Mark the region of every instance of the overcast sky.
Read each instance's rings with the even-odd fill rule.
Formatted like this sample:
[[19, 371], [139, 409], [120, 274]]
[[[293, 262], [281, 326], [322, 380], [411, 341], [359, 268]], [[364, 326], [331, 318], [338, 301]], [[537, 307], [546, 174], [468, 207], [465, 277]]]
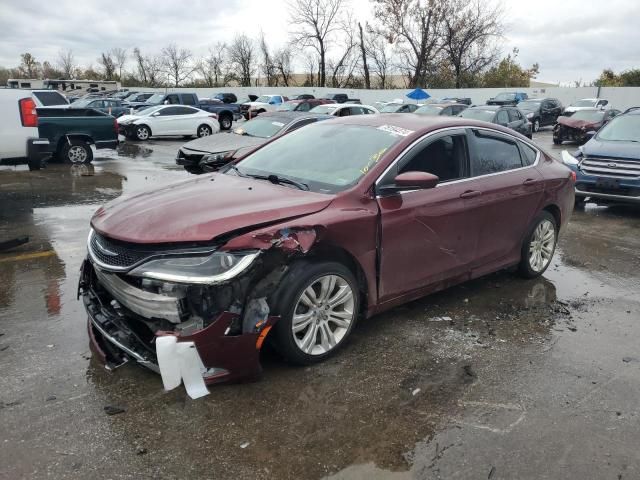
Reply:
[[[56, 59], [59, 49], [72, 49], [79, 64], [96, 66], [99, 53], [117, 46], [131, 50], [136, 45], [144, 52], [155, 53], [171, 41], [196, 53], [203, 54], [217, 41], [229, 41], [236, 32], [244, 32], [255, 37], [262, 28], [269, 43], [276, 48], [286, 42], [288, 26], [286, 0], [194, 0], [179, 2], [164, 0], [137, 0], [125, 3], [103, 0], [0, 0], [0, 66], [12, 67], [19, 65], [19, 54], [29, 50], [39, 61]], [[640, 14], [640, 2], [628, 0], [504, 0], [507, 33], [501, 44], [506, 53], [516, 46], [520, 49], [519, 59], [525, 67], [537, 61], [540, 65], [539, 80], [552, 82], [593, 81], [605, 67], [618, 71], [640, 66], [640, 29], [637, 25]], [[371, 8], [368, 0], [349, 0], [358, 20], [371, 20]]]

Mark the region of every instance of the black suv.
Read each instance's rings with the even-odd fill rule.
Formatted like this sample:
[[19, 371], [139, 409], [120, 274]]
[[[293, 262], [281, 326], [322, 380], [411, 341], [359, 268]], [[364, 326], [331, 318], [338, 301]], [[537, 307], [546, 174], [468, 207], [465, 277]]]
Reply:
[[560, 102], [560, 101], [554, 98], [544, 98], [542, 99], [528, 99], [520, 102], [517, 106], [532, 124], [532, 128], [533, 132], [538, 132], [541, 127], [554, 125], [557, 121], [558, 116], [561, 116], [564, 108]]

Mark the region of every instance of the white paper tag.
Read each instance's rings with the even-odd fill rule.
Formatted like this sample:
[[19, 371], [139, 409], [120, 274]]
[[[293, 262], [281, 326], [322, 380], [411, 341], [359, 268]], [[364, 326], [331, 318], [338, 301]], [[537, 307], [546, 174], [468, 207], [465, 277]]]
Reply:
[[177, 342], [177, 337], [169, 335], [156, 338], [156, 351], [159, 367], [165, 390], [169, 391], [183, 383], [188, 395], [193, 399], [199, 398], [208, 394], [209, 392], [203, 379], [202, 374], [205, 368], [193, 342]]

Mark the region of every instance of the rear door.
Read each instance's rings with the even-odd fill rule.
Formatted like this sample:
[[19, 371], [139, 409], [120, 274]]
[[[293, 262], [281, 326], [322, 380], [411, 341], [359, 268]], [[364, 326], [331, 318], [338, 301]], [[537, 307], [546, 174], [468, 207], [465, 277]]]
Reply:
[[180, 107], [174, 106], [164, 108], [159, 111], [157, 116], [154, 116], [151, 127], [153, 135], [175, 135], [179, 134], [179, 127], [178, 123], [180, 118], [177, 112]]
[[[380, 301], [386, 301], [433, 283], [465, 273], [474, 257], [477, 238], [475, 234], [475, 212], [467, 206], [463, 195], [467, 187], [463, 181], [468, 175], [468, 158], [466, 133], [462, 128], [427, 136], [394, 163], [376, 183], [381, 219], [380, 277]], [[425, 171], [440, 177], [440, 184], [434, 189], [385, 193], [384, 187], [392, 185], [396, 175], [408, 171]]]
[[[473, 263], [474, 269], [491, 271], [494, 264], [518, 257], [524, 235], [541, 203], [544, 189], [543, 176], [534, 168], [539, 154], [536, 149], [510, 136], [483, 129], [471, 129], [469, 137], [470, 165], [470, 179], [466, 182], [467, 192], [473, 192], [474, 197], [468, 199], [468, 206], [474, 208], [479, 227], [475, 233], [478, 240], [476, 257]], [[528, 156], [533, 149], [535, 156], [533, 164]], [[525, 148], [529, 150], [524, 154], [520, 151]]]
[[509, 128], [510, 128], [526, 136], [528, 133], [526, 126], [526, 121], [523, 115], [518, 109], [514, 108], [510, 108], [507, 112], [509, 116]]
[[182, 135], [193, 135], [197, 133], [197, 129], [200, 124], [204, 122], [200, 110], [186, 106], [177, 106], [174, 113], [177, 132]]

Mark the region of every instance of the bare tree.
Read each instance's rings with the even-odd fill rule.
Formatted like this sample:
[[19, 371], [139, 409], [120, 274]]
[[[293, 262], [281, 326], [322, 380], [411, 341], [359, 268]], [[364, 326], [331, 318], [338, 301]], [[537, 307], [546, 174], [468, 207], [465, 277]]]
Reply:
[[332, 34], [341, 28], [338, 21], [340, 12], [343, 5], [343, 0], [290, 0], [289, 6], [291, 23], [295, 29], [291, 34], [293, 42], [303, 48], [311, 48], [318, 54], [319, 70], [319, 86], [326, 86], [326, 70], [328, 43]]
[[497, 60], [498, 52], [493, 40], [502, 34], [502, 11], [500, 5], [491, 7], [481, 0], [450, 0], [449, 12], [443, 17], [443, 49], [453, 70], [455, 81], [455, 88], [462, 88], [465, 79], [470, 80]]
[[196, 68], [198, 72], [202, 75], [208, 87], [218, 87], [223, 81], [224, 76], [223, 72], [226, 59], [226, 52], [227, 48], [225, 43], [219, 42], [209, 49], [208, 55], [199, 62]]
[[259, 42], [259, 46], [260, 52], [262, 59], [261, 68], [262, 72], [265, 76], [266, 81], [268, 87], [274, 86], [278, 86], [278, 75], [274, 60], [270, 52], [263, 32], [261, 32]]
[[377, 88], [384, 89], [388, 87], [387, 83], [392, 61], [391, 54], [389, 47], [389, 43], [385, 37], [374, 31], [370, 31], [366, 43], [366, 50], [371, 62], [371, 71], [377, 79]]
[[112, 80], [116, 70], [116, 66], [112, 57], [110, 53], [105, 53], [103, 51], [97, 61], [102, 67], [104, 74], [104, 78], [107, 80]]
[[173, 43], [162, 49], [162, 59], [164, 70], [170, 83], [177, 87], [184, 81], [189, 78], [194, 71], [194, 67], [192, 64], [192, 52], [187, 49], [179, 49], [176, 44]]
[[148, 78], [146, 64], [146, 60], [137, 46], [133, 50], [133, 57], [136, 63], [136, 66], [139, 78], [143, 85], [146, 86], [148, 85]]
[[60, 50], [58, 54], [58, 65], [63, 75], [67, 79], [71, 79], [75, 71], [76, 71], [75, 58], [72, 50]]
[[367, 49], [365, 43], [365, 38], [362, 26], [360, 22], [358, 22], [359, 36], [359, 42], [360, 52], [362, 63], [364, 83], [366, 89], [371, 89], [370, 74], [367, 59]]
[[41, 71], [41, 67], [40, 63], [36, 61], [35, 57], [30, 53], [27, 52], [20, 55], [21, 63], [18, 69], [20, 76], [25, 78], [34, 79], [39, 77]]
[[237, 73], [239, 82], [241, 86], [251, 86], [251, 78], [255, 71], [255, 48], [252, 40], [244, 34], [240, 34], [235, 36], [229, 48], [229, 59]]
[[318, 86], [320, 77], [319, 69], [319, 65], [317, 57], [308, 55], [304, 57], [305, 61], [305, 68], [306, 76], [304, 86]]
[[355, 36], [355, 23], [349, 15], [347, 18], [339, 22], [342, 35], [340, 43], [342, 47], [340, 54], [335, 60], [330, 60], [328, 64], [331, 74], [331, 85], [338, 88], [343, 87], [353, 82], [354, 72], [357, 66], [359, 59], [357, 51], [357, 42]]
[[162, 59], [156, 56], [147, 56], [143, 55], [139, 48], [135, 47], [133, 50], [133, 57], [135, 61], [139, 79], [144, 86], [156, 87], [160, 84], [159, 78], [164, 66]]
[[114, 60], [114, 64], [118, 71], [118, 78], [122, 81], [122, 73], [126, 63], [128, 56], [127, 50], [119, 47], [111, 49], [111, 55]]
[[450, 0], [374, 0], [374, 14], [382, 26], [380, 30], [388, 39], [392, 43], [397, 43], [400, 64], [408, 66], [411, 70], [410, 87], [416, 87], [423, 86], [428, 72], [441, 48], [442, 27], [443, 19], [447, 11], [447, 5]]
[[290, 47], [286, 46], [276, 52], [274, 56], [274, 63], [277, 73], [280, 77], [285, 87], [291, 86], [293, 74], [292, 67], [292, 62], [293, 54]]

